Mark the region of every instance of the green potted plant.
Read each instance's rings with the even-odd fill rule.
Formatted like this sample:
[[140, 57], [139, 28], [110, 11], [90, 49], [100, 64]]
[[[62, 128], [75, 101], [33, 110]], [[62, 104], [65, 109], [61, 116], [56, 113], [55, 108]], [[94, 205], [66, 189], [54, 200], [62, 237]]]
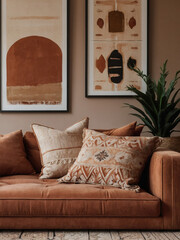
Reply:
[[134, 110], [137, 113], [131, 113], [131, 115], [138, 117], [142, 122], [148, 128], [150, 133], [155, 136], [159, 136], [165, 138], [169, 138], [173, 132], [180, 132], [174, 129], [180, 121], [180, 108], [177, 106], [180, 101], [180, 97], [177, 96], [180, 91], [180, 89], [175, 89], [176, 84], [180, 78], [180, 71], [176, 72], [174, 79], [170, 82], [168, 86], [166, 81], [169, 73], [167, 70], [167, 60], [161, 68], [160, 77], [158, 81], [153, 80], [151, 76], [143, 73], [140, 69], [135, 67], [129, 66], [145, 83], [147, 87], [146, 94], [140, 91], [132, 85], [127, 87], [128, 91], [130, 91], [136, 94], [135, 99], [142, 105], [142, 109], [135, 106], [135, 105], [125, 103], [129, 108]]

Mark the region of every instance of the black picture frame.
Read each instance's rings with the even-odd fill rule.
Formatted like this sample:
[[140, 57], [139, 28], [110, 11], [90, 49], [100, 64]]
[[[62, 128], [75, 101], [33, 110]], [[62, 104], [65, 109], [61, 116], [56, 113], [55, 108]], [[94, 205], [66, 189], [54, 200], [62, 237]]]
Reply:
[[[2, 41], [3, 36], [2, 31], [2, 8], [2, 0], [0, 3], [0, 16], [1, 21], [0, 26], [0, 50], [1, 54], [0, 63], [0, 82], [1, 80], [0, 87], [0, 112], [3, 113], [68, 113], [70, 110], [69, 91], [69, 50], [69, 9], [69, 0], [65, 0], [67, 5], [66, 6], [66, 12], [65, 10], [66, 16], [65, 15], [66, 21], [66, 37], [67, 35], [66, 44], [66, 51], [65, 49], [66, 55], [66, 61], [65, 59], [66, 65], [66, 80], [65, 78], [66, 84], [66, 88], [65, 92], [66, 96], [66, 104], [65, 109], [55, 110], [21, 110], [23, 109], [15, 110], [12, 109], [10, 110], [3, 109], [2, 98], [2, 90], [3, 92], [2, 83], [2, 46], [3, 48]], [[3, 0], [5, 1], [7, 0]]]
[[[110, 98], [129, 97], [127, 98], [135, 97], [135, 95], [128, 92], [127, 93], [126, 95], [121, 95], [107, 94], [109, 95], [103, 94], [100, 95], [94, 94], [93, 95], [89, 93], [89, 81], [90, 81], [88, 72], [90, 71], [89, 66], [89, 41], [90, 43], [89, 36], [89, 2], [91, 2], [91, 5], [94, 0], [85, 0], [85, 37], [86, 41], [85, 50], [85, 97], [88, 98]], [[142, 69], [146, 75], [147, 74], [149, 73], [149, 61], [148, 57], [149, 49], [149, 0], [146, 0], [142, 3], [146, 2], [145, 4], [146, 6], [144, 14], [146, 17], [146, 28], [144, 32], [143, 33], [145, 36], [146, 42], [145, 40], [146, 50], [145, 48], [146, 54], [146, 63], [144, 69]], [[146, 91], [146, 87], [144, 83], [144, 92]]]

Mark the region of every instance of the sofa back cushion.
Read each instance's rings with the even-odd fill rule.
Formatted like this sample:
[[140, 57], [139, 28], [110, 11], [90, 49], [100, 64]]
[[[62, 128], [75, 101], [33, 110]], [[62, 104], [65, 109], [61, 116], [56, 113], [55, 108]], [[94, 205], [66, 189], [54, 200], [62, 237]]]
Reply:
[[31, 174], [35, 173], [35, 172], [31, 164], [27, 159], [26, 157], [26, 153], [24, 148], [22, 130], [0, 136], [0, 176], [18, 175]]
[[40, 173], [41, 171], [42, 166], [40, 157], [40, 153], [37, 141], [35, 136], [33, 132], [26, 132], [24, 136], [24, 144], [27, 155], [28, 160], [29, 160], [37, 173]]
[[136, 126], [137, 122], [133, 122], [129, 124], [119, 128], [115, 128], [106, 130], [100, 129], [98, 130], [96, 129], [94, 130], [110, 136], [140, 136], [142, 131], [144, 127], [143, 125]]

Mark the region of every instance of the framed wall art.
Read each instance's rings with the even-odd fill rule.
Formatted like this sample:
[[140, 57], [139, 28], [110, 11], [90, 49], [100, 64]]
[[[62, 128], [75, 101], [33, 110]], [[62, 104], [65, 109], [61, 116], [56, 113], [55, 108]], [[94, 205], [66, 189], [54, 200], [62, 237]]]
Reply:
[[129, 66], [135, 66], [141, 69], [147, 74], [147, 32], [148, 10], [148, 0], [86, 0], [86, 97], [107, 97], [130, 96], [134, 94], [126, 90], [128, 85], [133, 85], [142, 91], [146, 91], [145, 83], [134, 73]]
[[67, 52], [68, 32], [68, 22], [67, 18], [68, 6], [68, 0], [2, 0], [1, 3], [1, 111], [52, 111], [68, 111], [68, 83], [67, 68], [68, 56]]

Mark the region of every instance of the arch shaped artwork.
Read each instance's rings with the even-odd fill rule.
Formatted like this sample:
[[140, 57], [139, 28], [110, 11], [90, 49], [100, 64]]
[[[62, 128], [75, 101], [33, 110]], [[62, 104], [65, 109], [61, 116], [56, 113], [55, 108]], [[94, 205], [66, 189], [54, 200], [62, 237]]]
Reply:
[[60, 104], [62, 100], [62, 50], [56, 43], [49, 39], [41, 36], [29, 36], [24, 38], [20, 39], [13, 44], [8, 51], [6, 60], [7, 64], [7, 99], [9, 103], [14, 104]]

